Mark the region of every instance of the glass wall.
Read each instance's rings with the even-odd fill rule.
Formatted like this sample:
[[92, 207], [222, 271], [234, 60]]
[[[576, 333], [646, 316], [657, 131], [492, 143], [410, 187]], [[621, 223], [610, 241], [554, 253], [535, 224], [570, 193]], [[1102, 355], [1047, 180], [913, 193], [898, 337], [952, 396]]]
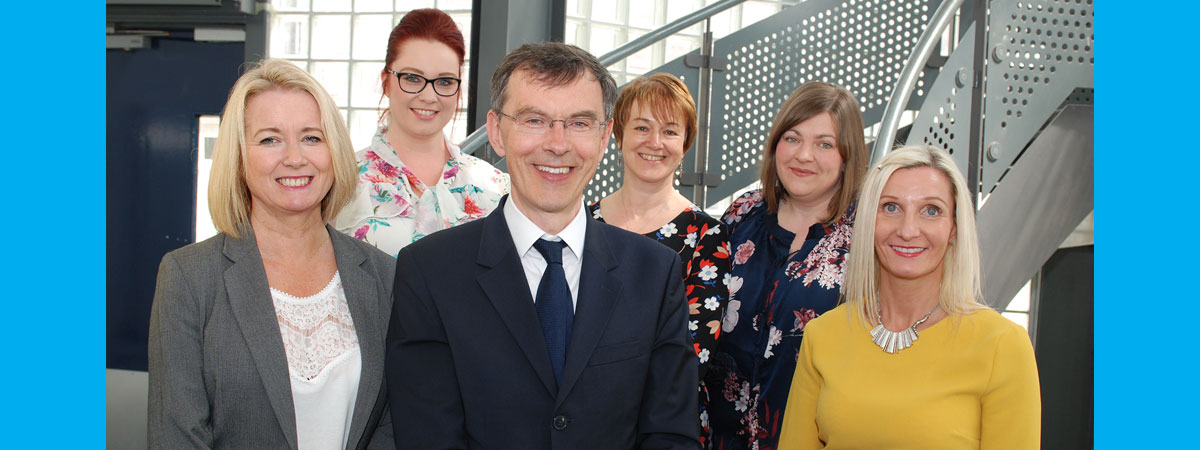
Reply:
[[[268, 57], [290, 60], [311, 73], [331, 94], [346, 120], [356, 150], [369, 145], [383, 110], [388, 105], [382, 94], [380, 75], [383, 68], [388, 36], [393, 28], [409, 10], [424, 8], [439, 8], [453, 17], [466, 38], [468, 58], [470, 54], [471, 0], [270, 0], [271, 16], [268, 36]], [[463, 89], [458, 112], [446, 131], [456, 143], [467, 135], [466, 124], [467, 89]], [[463, 68], [463, 82], [468, 84], [469, 60]]]
[[[567, 0], [567, 17], [565, 29], [565, 42], [579, 46], [598, 56], [605, 54], [625, 43], [712, 3], [718, 0]], [[700, 48], [703, 26], [702, 22], [677, 33], [609, 67], [618, 84], [623, 84], [667, 62]], [[801, 3], [796, 0], [778, 0], [774, 1], [747, 1], [714, 16], [711, 21], [715, 40], [775, 14], [786, 7]]]
[[[346, 119], [356, 150], [368, 145], [385, 105], [378, 75], [383, 68], [387, 38], [392, 27], [410, 10], [433, 7], [445, 11], [455, 19], [470, 46], [471, 0], [270, 0], [271, 16], [269, 27], [268, 57], [288, 59], [314, 75], [332, 95]], [[565, 42], [577, 45], [598, 56], [717, 0], [567, 0], [567, 18], [565, 26]], [[699, 48], [703, 24], [696, 24], [610, 67], [616, 80], [622, 84], [666, 62]], [[800, 2], [796, 0], [759, 0], [745, 2], [713, 17], [712, 26], [717, 39]], [[463, 89], [458, 115], [448, 126], [447, 132], [456, 143], [472, 131], [466, 129], [467, 90]], [[464, 83], [468, 83], [469, 63], [463, 69]]]

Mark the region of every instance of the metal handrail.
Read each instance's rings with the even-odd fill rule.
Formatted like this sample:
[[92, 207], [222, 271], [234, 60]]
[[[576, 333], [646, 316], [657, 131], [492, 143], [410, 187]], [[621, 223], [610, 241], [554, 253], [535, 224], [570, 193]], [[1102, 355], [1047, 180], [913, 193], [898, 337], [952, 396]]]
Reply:
[[[599, 62], [606, 67], [615, 63], [677, 32], [715, 15], [741, 3], [746, 0], [722, 0], [699, 9], [676, 20], [622, 45], [598, 58]], [[462, 141], [460, 147], [463, 153], [473, 154], [486, 139], [486, 126], [481, 126]]]
[[600, 63], [605, 66], [613, 64], [637, 52], [662, 39], [745, 1], [746, 0], [724, 0], [706, 6], [648, 33], [613, 50], [599, 58]]
[[953, 20], [955, 12], [961, 7], [963, 0], [944, 0], [934, 14], [929, 26], [925, 29], [918, 41], [916, 49], [911, 53], [902, 71], [887, 105], [881, 123], [880, 131], [871, 154], [871, 166], [876, 164], [889, 152], [895, 138], [901, 114], [908, 102], [916, 82], [933, 52], [944, 30]]
[[480, 127], [465, 138], [460, 144], [461, 152], [468, 154], [474, 154], [482, 144], [482, 142], [487, 140], [487, 136], [486, 125]]

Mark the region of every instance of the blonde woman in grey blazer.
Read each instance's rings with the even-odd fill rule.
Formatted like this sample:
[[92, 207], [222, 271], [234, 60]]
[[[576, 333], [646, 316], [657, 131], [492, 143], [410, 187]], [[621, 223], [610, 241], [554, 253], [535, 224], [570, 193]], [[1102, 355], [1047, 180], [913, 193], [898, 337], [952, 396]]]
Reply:
[[395, 259], [326, 225], [353, 195], [357, 178], [354, 155], [342, 118], [330, 96], [309, 74], [284, 60], [266, 60], [239, 78], [226, 105], [216, 146], [209, 190], [209, 205], [219, 236], [167, 253], [160, 266], [151, 316], [149, 344], [149, 442], [152, 449], [394, 449], [383, 378], [384, 340], [388, 326]]

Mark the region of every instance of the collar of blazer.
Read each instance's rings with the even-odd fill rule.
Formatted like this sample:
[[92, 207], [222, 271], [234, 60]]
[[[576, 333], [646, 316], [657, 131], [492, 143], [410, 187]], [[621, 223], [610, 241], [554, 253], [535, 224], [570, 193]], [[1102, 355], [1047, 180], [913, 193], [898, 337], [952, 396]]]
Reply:
[[503, 214], [505, 196], [492, 214], [484, 218], [477, 263], [487, 269], [480, 272], [477, 278], [480, 284], [550, 394], [556, 397], [556, 404], [561, 404], [581, 374], [592, 352], [607, 326], [617, 299], [621, 297], [622, 281], [613, 273], [619, 264], [605, 234], [610, 226], [599, 222], [587, 215], [584, 250], [574, 325], [563, 371], [562, 383], [557, 388], [548, 354], [529, 289], [526, 285], [522, 266]]
[[[262, 260], [252, 229], [241, 239], [226, 237], [222, 253], [232, 262], [223, 275], [230, 303], [263, 383], [275, 415], [291, 448], [297, 449], [297, 434], [290, 376], [284, 348]], [[362, 436], [381, 387], [384, 367], [383, 348], [385, 325], [377, 318], [388, 318], [389, 306], [380, 302], [383, 294], [378, 278], [365, 268], [368, 258], [358, 242], [326, 225], [334, 249], [335, 257], [343, 288], [359, 341], [363, 364], [347, 446], [354, 449]]]

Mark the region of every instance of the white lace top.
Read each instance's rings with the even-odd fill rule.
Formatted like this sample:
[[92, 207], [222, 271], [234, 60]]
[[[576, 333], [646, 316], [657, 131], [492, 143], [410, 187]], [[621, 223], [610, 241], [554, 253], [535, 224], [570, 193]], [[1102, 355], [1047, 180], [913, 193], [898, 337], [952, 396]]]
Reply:
[[346, 448], [361, 372], [361, 357], [358, 340], [339, 274], [335, 273], [329, 283], [318, 293], [308, 297], [298, 298], [284, 292], [270, 288], [288, 363], [296, 418], [298, 449], [319, 449]]

